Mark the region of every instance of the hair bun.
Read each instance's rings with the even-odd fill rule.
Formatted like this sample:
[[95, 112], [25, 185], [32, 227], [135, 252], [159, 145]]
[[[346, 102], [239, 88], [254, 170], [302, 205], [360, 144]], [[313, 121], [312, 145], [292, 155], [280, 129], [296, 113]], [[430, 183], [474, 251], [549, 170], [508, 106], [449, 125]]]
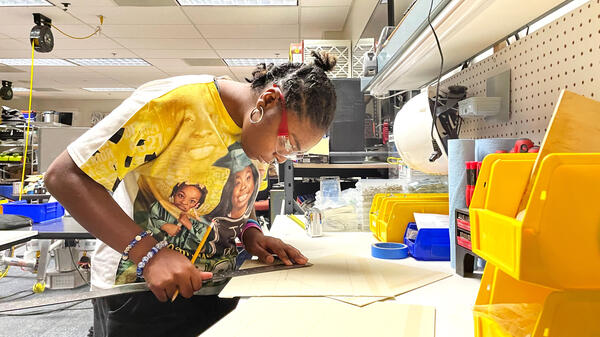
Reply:
[[320, 68], [324, 71], [326, 72], [330, 71], [334, 68], [337, 63], [337, 57], [325, 51], [315, 52], [317, 51], [312, 51], [311, 54], [314, 58], [314, 65]]

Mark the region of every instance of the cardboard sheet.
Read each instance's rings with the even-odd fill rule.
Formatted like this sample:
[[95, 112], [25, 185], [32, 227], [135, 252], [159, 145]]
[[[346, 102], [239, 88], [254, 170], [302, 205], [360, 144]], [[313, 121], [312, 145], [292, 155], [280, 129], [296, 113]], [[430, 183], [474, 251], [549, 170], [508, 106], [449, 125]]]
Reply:
[[[546, 133], [540, 148], [539, 154], [532, 170], [531, 177], [519, 207], [519, 212], [523, 211], [526, 207], [533, 188], [534, 181], [543, 160], [548, 154], [557, 153], [589, 153], [600, 152], [600, 141], [598, 141], [598, 134], [600, 134], [600, 102], [579, 95], [569, 91], [563, 90], [560, 96]], [[524, 215], [521, 212], [519, 218], [522, 219]]]
[[[231, 280], [218, 296], [222, 297], [290, 296], [355, 296], [378, 297], [392, 297], [423, 286], [450, 276], [450, 274], [389, 262], [372, 258], [359, 257], [342, 253], [333, 255], [311, 258], [312, 267], [236, 277]], [[245, 267], [257, 266], [262, 265], [257, 261], [252, 260], [245, 263]]]
[[435, 337], [435, 307], [401, 304], [393, 301], [378, 303], [362, 308], [352, 306], [325, 298], [252, 298], [238, 305], [238, 308], [201, 335], [206, 337], [217, 336], [274, 337], [338, 336], [419, 337]]

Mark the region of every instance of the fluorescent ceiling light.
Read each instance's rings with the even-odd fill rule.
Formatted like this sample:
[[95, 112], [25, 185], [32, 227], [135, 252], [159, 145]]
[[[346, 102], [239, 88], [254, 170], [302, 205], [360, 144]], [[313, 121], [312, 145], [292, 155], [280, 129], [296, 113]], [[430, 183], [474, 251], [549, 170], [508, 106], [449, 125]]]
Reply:
[[81, 66], [150, 66], [150, 64], [144, 60], [140, 58], [79, 58], [75, 59], [67, 59], [68, 61]]
[[15, 92], [29, 92], [29, 89], [28, 88], [18, 87], [12, 87], [12, 91]]
[[298, 1], [296, 0], [177, 0], [180, 6], [298, 6]]
[[83, 89], [92, 92], [132, 92], [136, 90], [133, 88], [123, 87], [121, 88], [81, 88]]
[[[34, 59], [34, 66], [76, 66], [74, 64], [62, 59]], [[4, 64], [10, 66], [31, 66], [31, 59], [27, 58], [22, 59], [0, 59], [0, 64]]]
[[264, 63], [268, 65], [272, 63], [277, 65], [288, 62], [290, 61], [286, 58], [225, 58], [224, 61], [228, 66], [233, 67], [240, 67], [244, 66], [247, 67], [251, 66], [255, 66], [261, 63]]
[[41, 6], [52, 6], [52, 4], [47, 1], [43, 0], [0, 0], [0, 7], [20, 7]]

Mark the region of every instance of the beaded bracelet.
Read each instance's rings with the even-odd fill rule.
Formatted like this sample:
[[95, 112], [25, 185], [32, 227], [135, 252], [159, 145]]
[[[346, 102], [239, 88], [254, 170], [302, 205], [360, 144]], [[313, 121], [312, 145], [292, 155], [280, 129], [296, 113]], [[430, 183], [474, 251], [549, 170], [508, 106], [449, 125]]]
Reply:
[[142, 259], [138, 264], [137, 267], [136, 273], [138, 278], [143, 278], [143, 271], [146, 265], [155, 255], [159, 251], [167, 246], [167, 242], [168, 241], [164, 240], [159, 242], [152, 248], [150, 250]]
[[129, 244], [125, 249], [122, 254], [122, 259], [124, 260], [128, 260], [129, 256], [128, 255], [131, 249], [140, 241], [145, 237], [151, 234], [151, 230], [146, 230], [135, 236]]

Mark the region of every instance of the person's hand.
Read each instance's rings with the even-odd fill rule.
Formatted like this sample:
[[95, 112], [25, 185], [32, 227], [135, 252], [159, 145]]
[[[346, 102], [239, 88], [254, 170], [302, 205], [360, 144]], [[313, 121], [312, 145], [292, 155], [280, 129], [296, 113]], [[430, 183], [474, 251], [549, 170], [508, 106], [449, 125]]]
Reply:
[[165, 231], [170, 237], [177, 235], [181, 229], [181, 227], [177, 225], [173, 224], [170, 224], [166, 223], [168, 224], [164, 224], [161, 226], [161, 230]]
[[203, 280], [209, 279], [213, 276], [211, 272], [201, 272], [185, 257], [182, 254], [167, 248], [163, 248], [148, 262], [144, 269], [143, 275], [149, 288], [160, 302], [165, 302], [170, 299], [178, 288], [180, 293], [184, 298], [190, 298], [194, 292], [201, 289]]
[[306, 264], [309, 260], [301, 254], [299, 250], [290, 245], [285, 243], [279, 239], [272, 237], [263, 235], [261, 231], [256, 228], [248, 228], [244, 233], [243, 240], [246, 251], [253, 255], [258, 257], [261, 262], [271, 264], [274, 262], [274, 258], [271, 254], [277, 254], [280, 259], [287, 265], [298, 264]]
[[189, 230], [193, 229], [192, 228], [192, 224], [190, 220], [189, 221], [189, 216], [185, 213], [181, 213], [181, 214], [179, 217], [178, 221]]

